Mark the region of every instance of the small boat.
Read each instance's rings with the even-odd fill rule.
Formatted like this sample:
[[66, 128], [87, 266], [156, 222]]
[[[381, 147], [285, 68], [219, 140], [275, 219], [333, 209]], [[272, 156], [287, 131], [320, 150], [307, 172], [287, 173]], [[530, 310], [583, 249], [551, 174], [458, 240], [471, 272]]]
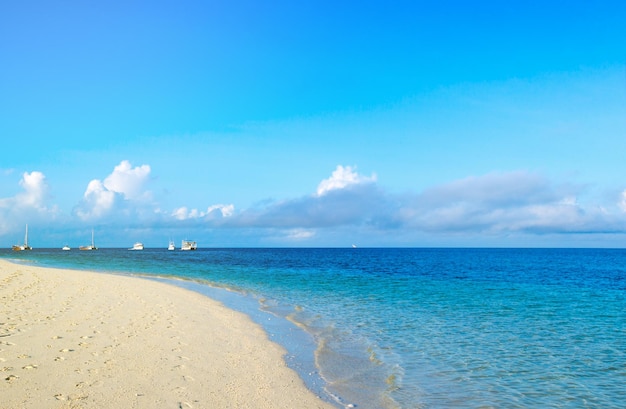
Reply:
[[94, 232], [92, 228], [92, 238], [91, 245], [85, 246], [79, 246], [79, 250], [88, 251], [93, 250], [97, 250], [97, 248], [94, 243]]
[[182, 240], [181, 249], [181, 250], [186, 251], [195, 250], [197, 249], [197, 245], [195, 241], [186, 240]]
[[173, 241], [171, 240], [170, 239], [169, 244], [167, 250], [170, 251], [171, 251], [175, 250], [175, 246]]
[[62, 250], [65, 251], [69, 251], [72, 249], [67, 245], [66, 245], [62, 247]]
[[13, 245], [12, 248], [13, 251], [17, 251], [32, 250], [32, 246], [31, 248], [28, 244], [28, 225], [26, 225], [26, 229], [25, 236], [24, 244], [20, 245]]
[[143, 243], [139, 242], [136, 242], [133, 246], [133, 247], [128, 250], [144, 250], [144, 246]]

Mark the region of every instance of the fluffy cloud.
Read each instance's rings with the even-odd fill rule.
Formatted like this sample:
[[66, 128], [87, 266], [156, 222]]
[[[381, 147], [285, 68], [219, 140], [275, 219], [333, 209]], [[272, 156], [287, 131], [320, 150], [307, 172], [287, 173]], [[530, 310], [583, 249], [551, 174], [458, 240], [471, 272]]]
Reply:
[[89, 183], [83, 197], [83, 201], [80, 206], [76, 209], [76, 213], [80, 218], [84, 220], [92, 218], [99, 218], [106, 214], [113, 208], [116, 201], [116, 196], [120, 196], [115, 192], [107, 189], [103, 183], [99, 180], [92, 180]]
[[0, 199], [0, 208], [9, 209], [12, 211], [17, 211], [30, 209], [34, 209], [42, 211], [47, 211], [46, 200], [48, 197], [49, 188], [44, 174], [37, 171], [30, 172], [32, 173], [25, 172], [22, 177], [19, 183], [23, 190], [14, 197], [8, 198]]
[[30, 173], [24, 173], [20, 185], [24, 190], [24, 192], [17, 195], [16, 198], [17, 205], [30, 207], [40, 209], [42, 210], [46, 208], [45, 201], [49, 189], [44, 174], [38, 171], [34, 171]]
[[6, 231], [34, 219], [46, 220], [47, 219], [54, 219], [58, 213], [57, 207], [48, 205], [49, 195], [49, 187], [45, 176], [42, 172], [36, 171], [23, 173], [22, 177], [19, 184], [23, 190], [12, 197], [0, 199], [0, 231]]
[[125, 160], [114, 168], [113, 172], [102, 181], [95, 179], [90, 181], [83, 196], [83, 200], [75, 209], [75, 213], [81, 220], [89, 220], [101, 218], [115, 210], [125, 213], [133, 212], [136, 208], [151, 200], [151, 192], [145, 189], [151, 171], [150, 166], [144, 165], [133, 168], [129, 161]]
[[144, 165], [133, 167], [129, 161], [125, 160], [113, 168], [113, 172], [103, 180], [95, 179], [88, 184], [81, 202], [73, 211], [82, 220], [96, 220], [107, 216], [117, 218], [126, 218], [131, 217], [135, 220], [140, 216], [156, 225], [161, 222], [168, 223], [172, 220], [179, 221], [193, 220], [218, 221], [222, 219], [231, 217], [234, 213], [234, 204], [219, 204], [208, 206], [205, 210], [191, 209], [185, 206], [177, 208], [172, 211], [163, 211], [153, 200], [151, 191], [146, 188], [150, 179], [151, 169], [149, 165]]
[[317, 195], [322, 196], [333, 190], [337, 190], [356, 185], [372, 183], [376, 181], [376, 176], [374, 173], [372, 176], [368, 177], [360, 175], [356, 172], [356, 169], [349, 166], [338, 165], [336, 169], [332, 174], [330, 178], [321, 181], [317, 189]]
[[104, 180], [103, 185], [108, 191], [112, 192], [121, 193], [125, 199], [132, 200], [137, 200], [150, 197], [150, 191], [143, 190], [150, 176], [151, 169], [149, 165], [143, 165], [133, 168], [129, 161], [125, 160], [115, 167], [113, 172]]
[[249, 227], [272, 227], [289, 229], [334, 227], [348, 225], [356, 225], [367, 223], [373, 215], [384, 212], [383, 208], [387, 206], [385, 195], [378, 189], [375, 183], [375, 176], [367, 177], [360, 175], [351, 167], [344, 167], [339, 165], [329, 178], [321, 181], [315, 194], [295, 199], [266, 203], [262, 206], [245, 210], [240, 213], [229, 222], [228, 226]]
[[208, 207], [206, 211], [200, 211], [197, 209], [189, 209], [186, 207], [182, 207], [175, 209], [172, 213], [173, 217], [178, 220], [185, 220], [205, 218], [210, 220], [214, 220], [231, 217], [234, 213], [234, 205], [232, 204], [227, 205], [221, 204], [217, 204]]

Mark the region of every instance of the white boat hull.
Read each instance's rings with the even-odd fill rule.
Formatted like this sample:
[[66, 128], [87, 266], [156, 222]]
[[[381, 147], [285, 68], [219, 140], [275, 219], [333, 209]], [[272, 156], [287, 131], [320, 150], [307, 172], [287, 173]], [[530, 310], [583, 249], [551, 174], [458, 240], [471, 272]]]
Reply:
[[186, 251], [190, 251], [195, 250], [197, 249], [197, 245], [195, 241], [183, 240], [181, 246], [181, 250]]

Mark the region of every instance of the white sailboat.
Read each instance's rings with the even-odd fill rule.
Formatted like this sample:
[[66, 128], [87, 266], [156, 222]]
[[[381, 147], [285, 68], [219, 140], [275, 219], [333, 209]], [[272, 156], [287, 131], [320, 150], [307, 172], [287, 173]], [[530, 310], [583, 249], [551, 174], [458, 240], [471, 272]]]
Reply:
[[97, 248], [94, 243], [94, 231], [92, 228], [92, 238], [91, 245], [85, 246], [79, 246], [79, 250], [97, 250]]
[[20, 245], [14, 245], [12, 246], [12, 250], [17, 251], [32, 250], [32, 246], [31, 248], [28, 244], [28, 226], [26, 223], [26, 227], [24, 244]]

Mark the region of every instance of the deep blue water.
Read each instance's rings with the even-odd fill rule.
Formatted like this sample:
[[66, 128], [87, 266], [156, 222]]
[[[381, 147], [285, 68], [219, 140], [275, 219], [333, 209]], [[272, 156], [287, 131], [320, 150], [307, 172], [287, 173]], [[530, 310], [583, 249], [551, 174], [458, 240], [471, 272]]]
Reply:
[[[314, 364], [331, 399], [363, 408], [624, 408], [626, 393], [626, 250], [604, 249], [357, 249], [202, 249], [195, 252], [169, 252], [164, 249], [147, 249], [142, 252], [108, 249], [91, 252], [48, 250], [14, 253], [9, 250], [0, 252], [4, 258], [21, 258], [40, 265], [183, 278], [235, 290], [247, 296], [228, 299], [229, 306], [266, 311], [257, 320], [285, 318], [304, 330], [314, 344], [294, 353], [292, 365], [304, 375]], [[279, 325], [267, 331], [289, 331], [289, 325]], [[281, 343], [280, 333], [271, 336]]]

